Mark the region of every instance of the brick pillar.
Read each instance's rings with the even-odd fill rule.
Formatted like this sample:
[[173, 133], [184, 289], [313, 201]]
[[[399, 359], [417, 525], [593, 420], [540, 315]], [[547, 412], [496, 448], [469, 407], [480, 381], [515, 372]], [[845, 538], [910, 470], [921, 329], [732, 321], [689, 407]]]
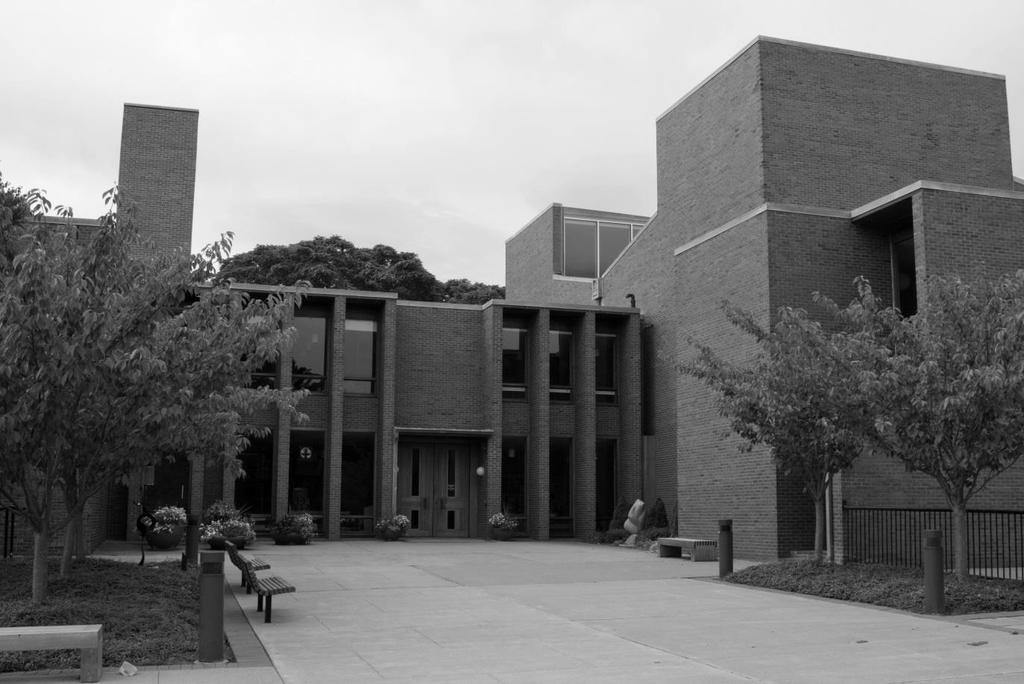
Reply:
[[340, 525], [343, 441], [344, 361], [343, 341], [347, 302], [344, 297], [335, 297], [333, 301], [333, 307], [330, 326], [332, 331], [328, 360], [328, 418], [325, 437], [325, 468], [324, 517], [323, 521], [324, 533], [330, 540], [340, 539], [341, 533]]
[[[618, 460], [619, 495], [631, 501], [641, 494], [643, 475], [641, 453], [642, 444], [641, 403], [641, 320], [639, 315], [630, 315], [622, 327], [619, 336], [619, 349], [618, 396], [620, 431], [617, 454]], [[651, 501], [645, 500], [645, 504], [653, 504], [654, 492], [644, 492]], [[665, 502], [667, 510], [671, 511], [671, 502]]]
[[596, 425], [597, 420], [595, 367], [596, 351], [596, 316], [592, 310], [583, 314], [574, 332], [574, 379], [575, 427], [573, 444], [574, 458], [574, 533], [577, 538], [593, 541], [596, 536]]
[[379, 419], [379, 432], [377, 441], [379, 445], [378, 459], [380, 476], [379, 482], [378, 517], [386, 517], [395, 514], [397, 451], [397, 442], [394, 429], [395, 425], [395, 381], [397, 357], [397, 339], [396, 334], [397, 308], [396, 299], [385, 300], [380, 328], [381, 346], [378, 377]]
[[198, 124], [198, 110], [131, 104], [124, 104], [119, 175], [119, 204], [121, 217], [130, 212], [140, 235], [159, 252], [168, 253], [180, 248], [188, 253], [191, 249]]
[[482, 497], [483, 504], [480, 511], [478, 524], [483, 536], [487, 534], [488, 527], [486, 519], [490, 514], [501, 510], [502, 470], [502, 415], [503, 411], [502, 390], [503, 309], [499, 306], [490, 306], [483, 311], [484, 331], [484, 395], [483, 399], [486, 412], [486, 422], [484, 427], [494, 431], [486, 443], [484, 457], [486, 472]]
[[[274, 507], [272, 514], [272, 519], [278, 519], [288, 513], [291, 417], [284, 411], [278, 411], [277, 426], [275, 433], [274, 474], [274, 483], [273, 487]], [[292, 384], [292, 351], [287, 345], [281, 349], [278, 364], [278, 372], [279, 388], [290, 388]], [[285, 322], [285, 326], [291, 325], [293, 316], [290, 314]]]
[[528, 526], [530, 536], [540, 540], [549, 539], [550, 497], [550, 479], [549, 462], [550, 440], [550, 400], [549, 350], [550, 312], [546, 308], [537, 312], [528, 335], [527, 397], [529, 408], [528, 462], [527, 467]]

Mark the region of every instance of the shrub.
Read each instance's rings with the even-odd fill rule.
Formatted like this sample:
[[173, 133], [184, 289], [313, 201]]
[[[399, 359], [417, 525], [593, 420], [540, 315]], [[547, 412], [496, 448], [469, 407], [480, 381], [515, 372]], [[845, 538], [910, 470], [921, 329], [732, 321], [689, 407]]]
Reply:
[[612, 520], [609, 526], [609, 531], [624, 529], [624, 525], [626, 521], [631, 505], [625, 498], [620, 498], [613, 512]]
[[150, 531], [153, 532], [172, 532], [177, 528], [186, 524], [187, 519], [186, 512], [183, 508], [174, 506], [163, 506], [156, 509], [152, 514], [155, 523]]
[[309, 541], [317, 532], [317, 527], [311, 514], [305, 512], [286, 515], [281, 518], [274, 524], [273, 531], [274, 535], [300, 535], [305, 541]]

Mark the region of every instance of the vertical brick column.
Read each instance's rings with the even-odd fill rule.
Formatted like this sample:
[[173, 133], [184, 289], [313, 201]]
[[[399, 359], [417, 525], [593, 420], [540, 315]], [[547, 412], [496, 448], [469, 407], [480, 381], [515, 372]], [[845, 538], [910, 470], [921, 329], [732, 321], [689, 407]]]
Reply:
[[591, 541], [595, 538], [596, 524], [596, 357], [596, 317], [594, 311], [586, 311], [580, 320], [574, 332], [574, 356], [575, 360], [573, 390], [575, 407], [574, 458], [574, 533], [577, 538]]
[[123, 217], [130, 213], [141, 236], [160, 252], [167, 253], [177, 249], [191, 250], [198, 128], [198, 110], [131, 104], [124, 105], [119, 173], [119, 213]]
[[335, 540], [340, 538], [340, 524], [343, 440], [344, 360], [343, 340], [347, 301], [344, 297], [334, 297], [331, 324], [330, 345], [328, 355], [328, 416], [325, 451], [325, 456], [324, 531], [328, 539]]
[[[619, 494], [631, 501], [641, 494], [643, 475], [641, 471], [641, 427], [641, 319], [639, 315], [630, 315], [622, 327], [619, 336], [619, 351], [618, 398], [620, 417], [620, 435], [617, 454], [618, 462]], [[648, 504], [653, 503], [653, 493], [645, 492], [646, 496], [652, 499]]]
[[838, 473], [833, 476], [832, 493], [832, 505], [831, 514], [833, 535], [834, 555], [835, 561], [839, 564], [843, 564], [846, 558], [845, 545], [845, 535], [843, 501], [843, 473]]
[[503, 307], [491, 305], [483, 311], [484, 366], [483, 398], [486, 414], [486, 422], [484, 427], [493, 430], [492, 435], [487, 439], [484, 457], [486, 472], [482, 497], [483, 503], [479, 512], [479, 528], [485, 535], [488, 528], [486, 518], [490, 514], [501, 510], [502, 471], [502, 442], [503, 438], [502, 419], [502, 391]]
[[[275, 505], [271, 516], [276, 519], [288, 513], [291, 417], [285, 412], [278, 410], [274, 464], [274, 479], [273, 494]], [[286, 345], [280, 351], [278, 367], [278, 379], [280, 388], [290, 388], [292, 384], [292, 349]], [[292, 325], [293, 315], [290, 314], [284, 325], [288, 326]]]
[[397, 458], [395, 428], [395, 415], [396, 407], [395, 392], [397, 353], [397, 309], [396, 300], [388, 298], [385, 302], [381, 320], [381, 347], [378, 377], [379, 418], [378, 453], [380, 491], [378, 499], [379, 517], [394, 515], [396, 505], [395, 496]]
[[550, 311], [542, 308], [535, 315], [528, 336], [527, 398], [529, 407], [529, 425], [527, 479], [529, 534], [536, 539], [545, 540], [549, 538], [550, 498], [550, 476], [549, 463], [550, 441], [550, 402], [549, 398], [550, 384], [549, 364], [550, 344], [549, 338], [550, 324]]

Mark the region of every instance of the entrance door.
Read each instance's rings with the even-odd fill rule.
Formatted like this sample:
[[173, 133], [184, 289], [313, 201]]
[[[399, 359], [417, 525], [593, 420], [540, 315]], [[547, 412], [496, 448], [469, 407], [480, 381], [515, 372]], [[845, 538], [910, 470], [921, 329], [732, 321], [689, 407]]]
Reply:
[[409, 517], [411, 525], [407, 535], [412, 536], [463, 537], [468, 535], [468, 522], [469, 478], [468, 474], [469, 454], [468, 445], [454, 442], [410, 442], [399, 446], [398, 499], [398, 512]]

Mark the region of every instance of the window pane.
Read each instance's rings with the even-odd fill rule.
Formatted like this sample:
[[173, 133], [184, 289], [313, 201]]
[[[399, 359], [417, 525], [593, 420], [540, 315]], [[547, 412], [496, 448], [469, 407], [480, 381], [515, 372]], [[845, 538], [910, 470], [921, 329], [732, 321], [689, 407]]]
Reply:
[[572, 371], [572, 335], [571, 331], [551, 330], [549, 334], [550, 354], [550, 377], [551, 399], [557, 399], [566, 400], [571, 398]]
[[596, 338], [595, 369], [595, 385], [598, 395], [598, 402], [611, 402], [615, 401], [616, 381], [616, 339], [614, 335], [606, 334], [598, 334]]
[[341, 496], [340, 504], [342, 519], [342, 531], [350, 533], [370, 533], [372, 529], [372, 521], [374, 501], [374, 435], [370, 433], [353, 433], [345, 432], [342, 443]]
[[502, 377], [503, 385], [512, 385], [525, 386], [526, 380], [526, 330], [515, 328], [504, 328], [503, 333], [503, 356]]
[[296, 330], [292, 359], [293, 386], [297, 389], [305, 388], [315, 391], [323, 390], [326, 367], [326, 338], [327, 320], [322, 317], [297, 316], [293, 323]]
[[501, 510], [510, 516], [518, 518], [526, 517], [526, 455], [525, 451], [526, 443], [525, 437], [506, 437], [502, 439]]
[[597, 247], [597, 222], [566, 219], [564, 223], [564, 275], [593, 278], [597, 277], [596, 263]]
[[350, 393], [373, 394], [376, 372], [377, 321], [346, 318], [345, 325], [343, 354], [345, 379], [344, 384], [345, 391]]
[[600, 222], [600, 273], [604, 272], [625, 248], [629, 244], [631, 235], [629, 224], [606, 222]]
[[311, 511], [322, 512], [324, 457], [324, 433], [319, 431], [296, 430], [291, 432], [290, 441], [289, 495], [288, 496], [290, 511]]

